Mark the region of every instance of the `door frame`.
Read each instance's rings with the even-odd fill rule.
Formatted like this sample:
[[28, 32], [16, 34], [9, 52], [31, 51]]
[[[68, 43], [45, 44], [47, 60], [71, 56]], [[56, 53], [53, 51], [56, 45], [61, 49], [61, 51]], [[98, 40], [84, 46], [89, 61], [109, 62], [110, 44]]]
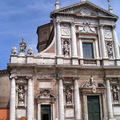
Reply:
[[102, 101], [104, 101], [102, 99], [102, 97], [103, 99], [102, 94], [83, 94], [83, 120], [88, 120], [88, 106], [87, 102], [88, 102], [87, 100], [87, 96], [98, 96], [99, 97], [100, 109], [100, 120], [101, 120], [105, 117], [104, 116], [107, 116], [105, 115], [103, 116], [103, 114], [105, 114], [107, 113], [103, 113], [106, 111], [102, 109], [105, 109], [103, 108], [104, 104]]
[[55, 113], [54, 108], [54, 102], [53, 104], [47, 103], [38, 103], [37, 108], [37, 120], [41, 120], [41, 106], [44, 105], [50, 105], [51, 111], [51, 120], [55, 120], [55, 116], [54, 118], [55, 114], [54, 111]]
[[[99, 108], [100, 120], [101, 120], [101, 114], [102, 116], [101, 111], [101, 104], [100, 99], [101, 101], [100, 97], [101, 99], [100, 95], [87, 95], [87, 113], [88, 111], [88, 106], [89, 108], [88, 103], [88, 97], [96, 97], [99, 101]], [[88, 118], [89, 120], [89, 115]], [[89, 114], [89, 113], [88, 112], [88, 114]]]

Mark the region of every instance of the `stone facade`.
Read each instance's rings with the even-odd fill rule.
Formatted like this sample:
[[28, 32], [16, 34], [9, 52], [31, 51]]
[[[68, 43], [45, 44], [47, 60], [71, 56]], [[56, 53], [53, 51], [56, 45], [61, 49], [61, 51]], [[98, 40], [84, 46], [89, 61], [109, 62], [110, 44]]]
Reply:
[[[107, 11], [85, 0], [82, 0], [80, 3], [63, 8], [59, 8], [58, 0], [56, 4], [57, 5], [56, 10], [53, 11], [50, 16], [52, 19], [52, 26], [51, 23], [38, 27], [38, 53], [35, 55], [30, 47], [25, 55], [26, 48], [26, 44], [23, 39], [20, 45], [20, 53], [17, 53], [17, 49], [13, 48], [11, 52], [10, 61], [8, 68], [10, 72], [10, 120], [18, 120], [22, 118], [26, 118], [28, 120], [120, 120], [120, 56], [119, 45], [115, 28], [118, 17], [109, 11]], [[41, 36], [44, 30], [48, 30], [47, 35], [48, 34], [44, 40], [45, 35]], [[40, 48], [40, 42], [44, 41], [45, 45]], [[41, 52], [39, 51], [44, 50]]]

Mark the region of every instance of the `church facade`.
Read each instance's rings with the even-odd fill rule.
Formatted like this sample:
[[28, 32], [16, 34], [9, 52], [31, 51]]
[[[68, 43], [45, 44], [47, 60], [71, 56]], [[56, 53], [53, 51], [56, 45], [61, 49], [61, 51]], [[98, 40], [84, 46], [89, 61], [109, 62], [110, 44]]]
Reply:
[[63, 8], [59, 8], [59, 1], [56, 1], [56, 9], [50, 15], [51, 19], [50, 23], [38, 27], [37, 31], [38, 37], [38, 46], [37, 44], [38, 53], [34, 55], [32, 48], [27, 49], [27, 55], [25, 54], [26, 48], [26, 44], [23, 39], [20, 45], [20, 51], [18, 54], [16, 46], [12, 48], [10, 59], [10, 63], [8, 63], [8, 69], [9, 73], [6, 73], [5, 76], [9, 76], [10, 84], [9, 108], [10, 110], [10, 120], [19, 120], [23, 119], [32, 120], [120, 120], [120, 50], [116, 30], [116, 22], [118, 19], [118, 17], [112, 13], [112, 9], [109, 5], [109, 10], [105, 10], [97, 6], [90, 2], [85, 0], [81, 0], [79, 3], [69, 6]]

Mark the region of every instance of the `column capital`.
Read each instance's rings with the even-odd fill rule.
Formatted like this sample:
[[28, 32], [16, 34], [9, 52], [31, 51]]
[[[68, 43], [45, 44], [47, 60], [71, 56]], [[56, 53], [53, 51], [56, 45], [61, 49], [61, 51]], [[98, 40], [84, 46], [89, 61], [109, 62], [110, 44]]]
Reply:
[[115, 31], [116, 27], [116, 24], [115, 24], [113, 25], [112, 26], [112, 27]]
[[73, 26], [75, 26], [75, 22], [71, 21], [70, 22], [71, 26], [75, 27]]
[[58, 77], [55, 79], [60, 80], [64, 80], [64, 78], [62, 77]]
[[60, 20], [56, 20], [56, 23], [59, 24], [62, 22]]
[[80, 78], [78, 77], [73, 77], [72, 80], [78, 80]]
[[103, 28], [105, 25], [104, 24], [100, 24], [99, 27], [99, 28]]
[[26, 79], [29, 80], [29, 79], [33, 80], [33, 77], [31, 76], [27, 76]]
[[10, 78], [10, 80], [15, 79], [16, 81], [17, 77], [18, 76], [11, 75]]

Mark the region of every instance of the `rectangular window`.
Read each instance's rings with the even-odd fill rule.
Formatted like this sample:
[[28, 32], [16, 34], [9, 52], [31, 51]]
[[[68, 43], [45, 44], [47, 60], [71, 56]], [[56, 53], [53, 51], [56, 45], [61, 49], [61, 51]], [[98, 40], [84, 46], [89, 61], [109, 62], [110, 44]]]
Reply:
[[91, 43], [83, 43], [83, 56], [84, 58], [93, 59], [94, 58], [93, 53], [93, 44]]

